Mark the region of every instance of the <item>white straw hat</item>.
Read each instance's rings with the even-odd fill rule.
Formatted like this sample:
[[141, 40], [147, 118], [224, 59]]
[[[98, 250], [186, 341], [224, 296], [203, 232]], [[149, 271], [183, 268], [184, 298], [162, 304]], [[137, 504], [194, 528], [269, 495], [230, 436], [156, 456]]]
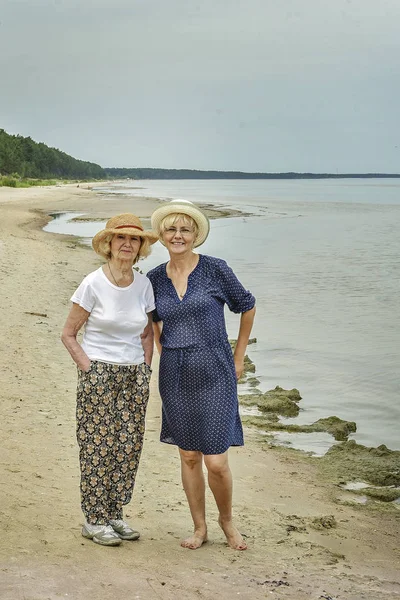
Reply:
[[160, 241], [162, 242], [160, 229], [161, 223], [166, 216], [173, 214], [183, 214], [189, 216], [196, 222], [198, 230], [198, 234], [193, 247], [197, 247], [204, 243], [208, 236], [210, 227], [209, 221], [206, 215], [193, 203], [187, 200], [177, 199], [164, 204], [164, 205], [155, 210], [151, 217], [151, 224], [154, 231], [160, 237]]

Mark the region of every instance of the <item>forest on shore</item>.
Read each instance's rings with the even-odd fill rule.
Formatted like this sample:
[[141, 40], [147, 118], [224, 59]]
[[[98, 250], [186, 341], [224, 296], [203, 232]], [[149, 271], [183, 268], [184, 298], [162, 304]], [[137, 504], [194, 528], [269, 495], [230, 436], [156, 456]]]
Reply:
[[95, 163], [77, 159], [58, 149], [50, 147], [43, 143], [34, 141], [29, 137], [8, 134], [4, 129], [0, 129], [0, 185], [19, 187], [29, 185], [55, 184], [57, 180], [75, 180], [138, 179], [157, 179], [161, 180], [186, 179], [322, 179], [377, 178], [400, 178], [400, 174], [380, 173], [307, 173], [289, 172], [279, 173], [228, 171], [184, 169], [144, 168], [122, 168], [114, 167], [104, 168]]
[[105, 171], [110, 178], [115, 179], [165, 179], [272, 179], [332, 179], [355, 178], [400, 178], [400, 174], [370, 173], [353, 174], [329, 173], [317, 173], [281, 172], [277, 173], [259, 172], [226, 171], [206, 170], [182, 169], [145, 168], [105, 168]]
[[4, 129], [0, 129], [0, 176], [11, 181], [21, 179], [45, 179], [52, 178], [72, 180], [79, 179], [106, 179], [107, 175], [102, 167], [94, 163], [77, 159], [55, 148], [50, 147], [43, 143], [34, 142], [30, 137], [8, 134]]

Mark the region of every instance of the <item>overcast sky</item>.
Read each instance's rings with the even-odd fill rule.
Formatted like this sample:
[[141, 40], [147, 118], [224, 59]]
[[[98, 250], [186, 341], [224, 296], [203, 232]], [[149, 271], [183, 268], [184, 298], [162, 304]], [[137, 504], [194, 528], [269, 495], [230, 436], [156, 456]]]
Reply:
[[30, 136], [75, 156], [105, 166], [187, 168], [254, 171], [373, 172], [400, 172], [400, 0], [0, 0], [0, 126], [10, 133]]

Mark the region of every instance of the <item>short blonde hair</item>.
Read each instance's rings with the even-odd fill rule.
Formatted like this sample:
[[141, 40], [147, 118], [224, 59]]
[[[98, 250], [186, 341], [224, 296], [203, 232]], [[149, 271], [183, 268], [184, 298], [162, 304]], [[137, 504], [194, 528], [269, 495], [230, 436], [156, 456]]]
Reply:
[[181, 220], [185, 226], [192, 227], [193, 231], [195, 235], [194, 242], [196, 241], [198, 234], [198, 226], [195, 220], [190, 216], [183, 213], [172, 213], [163, 218], [161, 222], [159, 228], [160, 229], [159, 234], [161, 237], [165, 232], [166, 230], [175, 225], [177, 221]]
[[[98, 247], [98, 252], [101, 256], [107, 260], [111, 260], [111, 242], [114, 236], [119, 234], [109, 234], [103, 239], [99, 242]], [[141, 244], [137, 255], [135, 258], [133, 265], [141, 259], [146, 258], [151, 252], [151, 245], [148, 238], [138, 236], [141, 240]]]

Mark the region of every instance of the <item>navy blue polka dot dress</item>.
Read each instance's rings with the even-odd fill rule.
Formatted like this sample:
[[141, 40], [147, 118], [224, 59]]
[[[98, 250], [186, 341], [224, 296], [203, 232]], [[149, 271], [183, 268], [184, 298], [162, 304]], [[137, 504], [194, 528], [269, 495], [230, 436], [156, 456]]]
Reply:
[[198, 265], [189, 275], [186, 295], [180, 300], [172, 282], [167, 275], [166, 263], [150, 271], [148, 275], [154, 289], [156, 308], [153, 314], [154, 322], [163, 321], [161, 339], [162, 349], [159, 374], [159, 389], [163, 404], [161, 442], [178, 445], [183, 450], [200, 451], [204, 454], [221, 454], [231, 446], [243, 445], [243, 432], [238, 409], [237, 385], [232, 352], [226, 330], [224, 314], [224, 304], [234, 313], [243, 313], [254, 307], [255, 300], [251, 293], [244, 288], [226, 262], [220, 259], [200, 254]]

